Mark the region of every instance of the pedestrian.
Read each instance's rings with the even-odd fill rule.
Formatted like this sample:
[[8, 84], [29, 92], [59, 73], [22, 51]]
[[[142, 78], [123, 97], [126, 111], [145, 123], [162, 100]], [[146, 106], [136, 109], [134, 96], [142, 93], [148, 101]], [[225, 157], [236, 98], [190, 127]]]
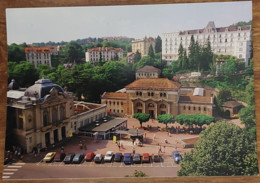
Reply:
[[135, 154], [135, 148], [133, 148], [133, 154]]

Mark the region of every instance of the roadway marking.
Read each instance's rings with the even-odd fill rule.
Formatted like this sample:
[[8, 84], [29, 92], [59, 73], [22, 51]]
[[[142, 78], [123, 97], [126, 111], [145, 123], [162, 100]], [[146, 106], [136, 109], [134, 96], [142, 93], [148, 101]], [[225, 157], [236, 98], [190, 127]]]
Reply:
[[15, 173], [13, 172], [3, 172], [3, 175], [13, 175]]
[[18, 169], [5, 169], [2, 171], [18, 171]]
[[23, 166], [16, 166], [15, 166], [10, 165], [6, 167], [10, 168], [21, 168]]
[[6, 179], [10, 178], [10, 176], [2, 176], [2, 179]]

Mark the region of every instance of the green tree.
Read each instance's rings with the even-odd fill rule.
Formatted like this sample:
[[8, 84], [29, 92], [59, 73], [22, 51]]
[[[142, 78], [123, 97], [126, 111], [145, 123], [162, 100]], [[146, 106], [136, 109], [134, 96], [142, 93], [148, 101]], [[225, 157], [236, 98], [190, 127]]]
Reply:
[[159, 123], [162, 123], [166, 125], [166, 129], [167, 129], [167, 125], [170, 123], [174, 123], [175, 121], [174, 116], [170, 114], [161, 114], [163, 115], [158, 115], [158, 119], [157, 117]]
[[256, 123], [255, 118], [256, 117], [255, 114], [255, 106], [253, 105], [249, 105], [249, 106], [242, 108], [239, 112], [239, 116], [243, 124], [245, 124], [245, 127], [248, 129], [253, 128], [251, 127], [255, 127]]
[[193, 34], [191, 37], [190, 44], [188, 48], [189, 52], [188, 59], [189, 57], [190, 68], [192, 69], [196, 68], [194, 69], [197, 69], [197, 65], [195, 55], [196, 57], [196, 53], [195, 42]]
[[245, 130], [231, 123], [223, 122], [218, 122], [214, 125], [209, 127], [201, 133], [200, 138], [191, 152], [184, 154], [184, 159], [180, 162], [181, 170], [177, 172], [179, 176], [222, 176], [245, 175], [254, 175], [258, 174], [257, 160], [256, 151], [256, 143], [251, 141], [246, 134]]
[[44, 78], [42, 77], [46, 78], [47, 75], [53, 72], [51, 68], [47, 65], [43, 64], [39, 64], [37, 68], [37, 70], [39, 74], [39, 78]]
[[150, 58], [155, 58], [154, 49], [153, 51], [153, 46], [151, 45], [150, 44], [148, 52], [148, 56], [152, 57]]
[[80, 45], [73, 41], [69, 42], [71, 43], [68, 43], [64, 49], [65, 61], [65, 62], [70, 63], [81, 63], [84, 57], [84, 53], [83, 49]]
[[10, 61], [20, 63], [18, 62], [24, 61], [26, 60], [25, 53], [25, 47], [27, 47], [27, 45], [25, 43], [20, 45], [18, 45], [14, 43], [9, 46], [8, 47], [8, 61]]
[[158, 53], [162, 51], [162, 40], [160, 36], [158, 35], [155, 41], [155, 53]]
[[213, 53], [211, 49], [211, 44], [209, 38], [207, 39], [207, 43], [206, 45], [202, 47], [201, 52], [200, 65], [200, 69], [204, 71], [209, 71], [210, 67], [210, 63], [211, 65], [213, 61]]
[[140, 61], [141, 57], [141, 53], [137, 50], [135, 54], [134, 61], [135, 64], [137, 62]]
[[183, 62], [184, 58], [183, 60], [184, 56], [184, 49], [182, 43], [180, 43], [178, 51], [178, 55], [179, 67], [180, 69], [183, 68]]
[[8, 80], [10, 83], [11, 79], [15, 79], [19, 84], [22, 87], [28, 87], [34, 84], [34, 83], [37, 79], [38, 81], [39, 75], [37, 71], [31, 63], [26, 61], [22, 61], [22, 62], [14, 64], [14, 63], [9, 62], [8, 65]]
[[155, 61], [154, 58], [153, 58], [149, 56], [145, 56], [141, 58], [139, 62], [135, 63], [134, 63], [133, 67], [136, 69], [142, 68], [143, 67], [147, 65], [154, 66], [155, 62], [154, 64]]
[[135, 113], [133, 116], [133, 118], [136, 118], [139, 122], [141, 126], [141, 128], [143, 123], [148, 121], [150, 118], [150, 114], [140, 113]]

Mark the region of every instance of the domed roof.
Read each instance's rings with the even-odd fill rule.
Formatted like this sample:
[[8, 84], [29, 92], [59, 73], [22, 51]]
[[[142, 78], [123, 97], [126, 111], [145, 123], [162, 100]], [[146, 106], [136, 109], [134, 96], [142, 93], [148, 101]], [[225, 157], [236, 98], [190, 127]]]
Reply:
[[25, 94], [25, 96], [31, 97], [42, 98], [47, 95], [50, 94], [50, 90], [53, 88], [56, 88], [58, 92], [64, 92], [63, 88], [60, 86], [56, 84], [53, 84], [50, 79], [44, 79], [44, 78], [36, 81], [35, 84], [26, 89]]
[[8, 86], [8, 90], [18, 90], [20, 88], [18, 83], [13, 79], [12, 79]]

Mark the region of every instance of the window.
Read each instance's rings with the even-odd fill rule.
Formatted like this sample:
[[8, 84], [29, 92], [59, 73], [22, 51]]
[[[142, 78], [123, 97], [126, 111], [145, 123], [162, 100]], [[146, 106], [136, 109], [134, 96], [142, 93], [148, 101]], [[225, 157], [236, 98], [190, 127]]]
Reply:
[[152, 91], [151, 96], [154, 96], [154, 93]]
[[43, 126], [47, 126], [48, 124], [48, 112], [46, 109], [43, 113]]
[[136, 106], [138, 107], [142, 107], [142, 103], [138, 102]]
[[161, 108], [166, 108], [166, 105], [165, 104], [161, 104], [160, 107]]
[[57, 121], [57, 109], [54, 107], [53, 106], [52, 113], [52, 121], [53, 123]]
[[148, 96], [150, 96], [150, 92], [148, 92]]
[[142, 109], [137, 109], [137, 113], [142, 113]]
[[150, 108], [154, 107], [154, 104], [150, 103], [149, 102], [148, 107], [152, 107]]
[[194, 105], [193, 110], [196, 110], [196, 107]]
[[192, 108], [189, 106], [188, 109], [189, 110]]
[[201, 107], [198, 107], [198, 110], [201, 111]]
[[206, 111], [206, 107], [204, 107], [204, 111]]
[[64, 106], [61, 106], [60, 109], [60, 120], [66, 119], [65, 118], [65, 113]]
[[113, 102], [113, 105], [115, 105], [115, 102]]
[[185, 107], [184, 105], [183, 110], [186, 110], [186, 106]]
[[123, 102], [121, 102], [121, 105], [123, 105]]
[[160, 114], [166, 114], [166, 111], [161, 111]]
[[117, 105], [119, 105], [119, 102], [117, 102]]
[[123, 113], [123, 110], [121, 110], [121, 113]]

